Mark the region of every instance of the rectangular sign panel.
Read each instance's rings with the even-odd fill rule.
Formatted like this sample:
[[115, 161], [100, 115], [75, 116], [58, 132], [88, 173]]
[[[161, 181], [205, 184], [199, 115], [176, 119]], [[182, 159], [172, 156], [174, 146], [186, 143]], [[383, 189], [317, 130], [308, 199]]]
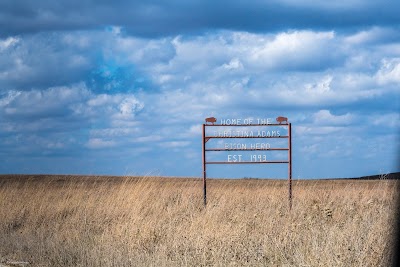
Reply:
[[202, 128], [203, 160], [203, 180], [204, 206], [207, 202], [206, 187], [206, 168], [207, 164], [280, 164], [284, 163], [288, 164], [288, 182], [289, 206], [291, 209], [292, 203], [292, 168], [291, 145], [291, 125], [286, 117], [277, 117], [274, 121], [270, 118], [248, 119], [221, 119], [218, 124], [215, 117], [205, 118], [205, 123]]

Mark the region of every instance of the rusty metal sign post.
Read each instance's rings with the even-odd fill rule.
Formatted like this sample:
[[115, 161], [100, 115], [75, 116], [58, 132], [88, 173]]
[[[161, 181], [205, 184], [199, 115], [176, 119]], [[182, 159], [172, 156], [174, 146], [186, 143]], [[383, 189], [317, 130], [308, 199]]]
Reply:
[[[274, 124], [270, 123], [252, 124], [254, 123], [242, 124], [215, 124], [217, 121], [215, 117], [205, 118], [206, 123], [202, 125], [202, 151], [203, 173], [203, 190], [204, 206], [207, 206], [207, 188], [206, 184], [207, 180], [206, 165], [209, 164], [279, 164], [288, 163], [288, 192], [289, 208], [291, 211], [292, 205], [292, 158], [291, 151], [292, 153], [291, 142], [291, 125], [286, 117], [280, 117], [276, 118], [277, 123]], [[268, 147], [256, 148], [218, 148], [206, 148], [206, 143], [213, 138], [241, 138], [288, 138], [288, 147], [280, 148], [272, 148]], [[271, 160], [249, 161], [206, 161], [206, 152], [215, 152], [217, 151], [288, 151], [288, 160]], [[220, 127], [218, 126], [231, 127], [238, 127], [243, 126], [250, 127], [255, 126], [259, 127], [278, 126], [288, 126], [288, 134], [284, 136], [210, 136], [206, 136], [206, 127]], [[209, 121], [212, 124], [208, 124]], [[287, 122], [283, 124], [282, 122]]]

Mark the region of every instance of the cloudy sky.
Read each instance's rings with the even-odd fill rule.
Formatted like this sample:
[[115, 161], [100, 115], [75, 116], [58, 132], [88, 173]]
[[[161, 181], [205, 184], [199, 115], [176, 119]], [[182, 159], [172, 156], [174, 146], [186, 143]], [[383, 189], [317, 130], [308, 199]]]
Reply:
[[[33, 173], [192, 176], [202, 176], [201, 144], [201, 126], [206, 117], [214, 116], [218, 119], [239, 118], [273, 118], [284, 115], [292, 123], [293, 147], [293, 178], [353, 177], [399, 171], [400, 129], [400, 2], [396, 0], [354, 0], [322, 1], [316, 0], [226, 1], [107, 1], [81, 0], [55, 1], [1, 0], [0, 9], [0, 173]], [[212, 177], [287, 177], [287, 165], [259, 165], [209, 165], [208, 175]], [[228, 154], [209, 154], [209, 159], [226, 159]], [[281, 156], [271, 151], [266, 154], [269, 159]], [[224, 146], [227, 140], [206, 145]], [[271, 147], [281, 144], [271, 141]]]

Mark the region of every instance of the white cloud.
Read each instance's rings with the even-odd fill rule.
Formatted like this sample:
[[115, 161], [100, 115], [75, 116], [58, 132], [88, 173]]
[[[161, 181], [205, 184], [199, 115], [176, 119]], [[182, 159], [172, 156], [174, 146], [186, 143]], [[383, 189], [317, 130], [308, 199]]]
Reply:
[[[241, 103], [251, 103], [260, 105], [266, 101], [273, 106], [272, 99], [281, 104], [302, 106], [323, 104], [349, 103], [378, 96], [383, 89], [374, 87], [377, 81], [381, 84], [398, 81], [398, 63], [389, 58], [376, 75], [369, 73], [338, 71], [324, 71], [327, 67], [331, 69], [337, 67], [337, 62], [341, 62], [350, 55], [349, 60], [353, 60], [352, 66], [361, 65], [368, 54], [363, 48], [356, 51], [349, 49], [349, 40], [333, 31], [309, 31], [290, 31], [273, 34], [254, 34], [243, 32], [225, 32], [211, 33], [190, 38], [179, 37], [174, 38], [144, 39], [122, 35], [119, 31], [115, 32], [67, 33], [59, 36], [60, 41], [71, 53], [66, 64], [72, 68], [81, 69], [85, 65], [91, 64], [89, 58], [81, 52], [89, 50], [96, 44], [96, 48], [108, 59], [117, 64], [134, 64], [135, 68], [146, 73], [164, 92], [158, 96], [167, 98], [160, 108], [175, 113], [185, 110], [201, 113], [210, 106], [223, 108]], [[139, 99], [126, 103], [119, 102], [119, 118], [129, 117], [143, 108], [143, 104]], [[33, 65], [23, 57], [19, 64], [20, 68], [27, 67], [25, 71], [0, 71], [0, 75], [9, 75], [13, 73], [20, 77], [25, 77], [24, 72], [29, 72]], [[99, 106], [114, 101], [111, 96], [104, 94], [90, 99], [89, 106]], [[43, 56], [44, 61], [48, 55], [54, 59], [59, 56], [55, 50]], [[42, 52], [44, 44], [36, 48]], [[283, 76], [279, 71], [290, 72]], [[19, 52], [16, 61], [23, 53]], [[369, 61], [374, 62], [375, 55]], [[50, 44], [57, 44], [57, 39]], [[32, 75], [38, 75], [35, 70]], [[314, 72], [303, 71], [314, 70]]]
[[272, 69], [277, 68], [287, 68], [291, 69], [295, 68], [299, 69], [306, 68], [314, 68], [320, 66], [322, 61], [331, 60], [331, 58], [337, 51], [333, 50], [334, 45], [331, 41], [336, 38], [334, 32], [293, 31], [295, 32], [278, 33], [271, 41], [266, 41], [264, 45], [260, 46], [254, 46], [250, 49], [252, 50], [249, 56], [250, 62], [254, 64]]
[[346, 127], [332, 126], [320, 126], [317, 125], [313, 126], [298, 126], [294, 127], [294, 132], [299, 135], [301, 136], [314, 135], [324, 135], [340, 133], [344, 133], [348, 130], [347, 129]]
[[381, 126], [385, 127], [386, 126], [394, 128], [400, 129], [400, 114], [398, 113], [387, 113], [389, 114], [375, 115], [369, 116], [368, 120], [375, 126]]
[[354, 118], [354, 116], [349, 113], [343, 114], [345, 115], [340, 115], [336, 116], [331, 114], [332, 113], [328, 110], [320, 110], [313, 115], [314, 123], [318, 125], [348, 125], [352, 123]]
[[[0, 41], [0, 86], [7, 89], [29, 90], [34, 89], [41, 89], [58, 86], [63, 86], [80, 82], [86, 77], [96, 61], [94, 50], [101, 47], [96, 47], [96, 43], [101, 43], [101, 36], [96, 33], [73, 32], [75, 33], [60, 33], [48, 34], [44, 33], [33, 35], [23, 35], [17, 38], [11, 37], [4, 41]], [[80, 42], [85, 44], [76, 45]], [[3, 49], [7, 49], [5, 53]]]
[[47, 148], [52, 149], [60, 149], [65, 147], [65, 144], [61, 142], [49, 142], [46, 146]]
[[82, 83], [73, 85], [61, 87], [54, 87], [43, 90], [19, 91], [10, 91], [6, 94], [0, 95], [0, 123], [5, 127], [1, 127], [3, 132], [34, 132], [40, 135], [46, 135], [48, 131], [55, 132], [69, 132], [72, 134], [82, 128], [91, 128], [89, 135], [94, 139], [88, 143], [88, 147], [112, 145], [109, 141], [101, 143], [99, 138], [121, 137], [125, 137], [138, 132], [140, 124], [136, 118], [136, 114], [143, 109], [144, 104], [131, 94], [104, 95], [106, 94], [96, 95], [92, 92]]
[[69, 46], [73, 46], [77, 47], [81, 49], [86, 49], [91, 48], [92, 40], [92, 36], [88, 35], [69, 33], [67, 33], [61, 37], [61, 41], [66, 45]]
[[372, 28], [365, 30], [360, 31], [352, 35], [350, 35], [344, 38], [344, 42], [349, 44], [349, 45], [372, 44], [380, 44], [383, 42], [395, 40], [399, 38], [400, 34], [398, 30], [390, 28], [376, 27], [372, 27]]
[[92, 138], [86, 143], [86, 147], [90, 148], [91, 149], [95, 149], [108, 148], [116, 146], [117, 144], [115, 141], [111, 140], [105, 140], [98, 138]]
[[133, 116], [138, 112], [142, 110], [144, 106], [144, 104], [139, 101], [134, 97], [132, 96], [130, 96], [126, 98], [119, 104], [119, 111], [121, 116], [124, 117], [129, 117]]
[[131, 140], [134, 142], [142, 143], [153, 142], [158, 142], [164, 139], [164, 137], [160, 135], [156, 134], [155, 135], [153, 134], [154, 135], [149, 135], [145, 136], [133, 137], [135, 138]]
[[7, 49], [8, 48], [13, 46], [19, 42], [19, 39], [15, 37], [8, 37], [7, 39], [3, 40], [0, 39], [0, 52], [2, 52], [2, 51]]
[[92, 106], [95, 107], [99, 106], [103, 106], [110, 102], [110, 101], [114, 102], [113, 99], [116, 98], [112, 95], [102, 94], [98, 95], [96, 95], [91, 99], [88, 101], [87, 102], [88, 106]]
[[330, 91], [331, 89], [331, 83], [333, 78], [330, 74], [329, 76], [323, 77], [321, 81], [320, 81], [315, 84], [305, 84], [305, 90], [310, 94], [322, 94]]
[[137, 128], [120, 128], [116, 127], [114, 128], [110, 128], [94, 129], [90, 130], [90, 135], [96, 137], [118, 137], [129, 136], [137, 133], [140, 130]]
[[[269, 84], [275, 81], [267, 78], [266, 71], [278, 72], [297, 71], [322, 70], [329, 66], [336, 65], [336, 61], [341, 62], [344, 53], [340, 47], [340, 42], [334, 32], [293, 31], [276, 34], [254, 34], [243, 32], [220, 32], [216, 34], [208, 34], [188, 39], [178, 37], [172, 40], [164, 39], [157, 41], [166, 46], [173, 45], [176, 53], [167, 61], [144, 61], [139, 57], [131, 57], [146, 48], [146, 44], [139, 48], [135, 42], [130, 45], [124, 44], [123, 51], [131, 58], [132, 62], [149, 72], [154, 82], [166, 90], [174, 90], [194, 88], [198, 90], [207, 90], [208, 96], [214, 92], [222, 95], [221, 98], [226, 98], [234, 87], [243, 90], [247, 89], [251, 81], [260, 88], [259, 84]], [[227, 94], [222, 94], [223, 89], [228, 90], [228, 86], [230, 90]], [[219, 99], [217, 95], [213, 95], [212, 100]], [[118, 47], [114, 49], [118, 51]]]
[[0, 107], [4, 107], [8, 105], [21, 94], [21, 92], [12, 90], [6, 92], [3, 98], [0, 98]]
[[53, 87], [46, 90], [16, 91], [10, 91], [8, 95], [0, 100], [0, 105], [3, 106], [5, 115], [22, 118], [35, 116], [38, 117], [50, 117], [59, 114], [68, 113], [68, 106], [86, 99], [90, 94], [83, 84], [78, 84], [70, 87], [65, 86], [61, 87]]
[[376, 78], [379, 84], [382, 85], [393, 83], [396, 83], [398, 86], [400, 83], [400, 56], [399, 58], [383, 59], [382, 62], [381, 67], [377, 73], [376, 74]]
[[305, 155], [309, 156], [309, 154], [314, 154], [318, 152], [319, 148], [319, 144], [310, 144], [312, 145], [307, 145], [302, 147], [301, 150], [301, 152], [307, 154]]
[[[349, 50], [344, 38], [331, 32], [293, 31], [276, 34], [253, 34], [242, 32], [227, 32], [219, 33], [218, 38], [212, 34], [188, 39], [178, 38], [171, 41], [175, 48], [176, 52], [173, 58], [167, 62], [152, 63], [144, 69], [150, 70], [153, 81], [161, 87], [165, 93], [161, 94], [162, 109], [174, 114], [186, 113], [182, 110], [196, 110], [201, 113], [210, 106], [224, 108], [240, 103], [260, 106], [267, 101], [269, 106], [275, 107], [285, 105], [303, 106], [316, 105], [331, 105], [356, 102], [365, 99], [371, 99], [382, 94], [382, 88], [377, 88], [374, 76], [369, 69], [367, 73], [341, 71], [323, 71], [327, 65], [332, 69], [336, 67], [337, 62], [345, 62], [348, 53], [354, 61], [359, 54], [361, 64], [367, 53], [362, 49], [355, 51]], [[277, 70], [290, 71], [296, 71], [286, 75], [276, 74]], [[316, 72], [302, 72], [309, 69], [321, 70]], [[354, 62], [343, 67], [356, 67]], [[165, 38], [161, 42], [168, 42]], [[375, 56], [369, 60], [373, 62]], [[171, 103], [182, 103], [177, 105]]]
[[222, 66], [222, 68], [229, 70], [242, 69], [243, 69], [243, 65], [239, 59], [238, 58], [234, 58], [228, 63], [224, 63]]
[[80, 116], [95, 118], [111, 119], [112, 123], [116, 123], [120, 120], [126, 121], [127, 120], [134, 120], [136, 114], [141, 111], [144, 107], [144, 103], [138, 100], [134, 95], [130, 94], [117, 94], [113, 95], [103, 94], [98, 95], [92, 94], [87, 100], [86, 102], [83, 102], [74, 106], [75, 113], [82, 115]]
[[199, 124], [194, 125], [190, 126], [189, 130], [188, 131], [188, 135], [197, 135], [201, 134], [202, 130], [202, 126]]
[[189, 146], [188, 145], [192, 142], [188, 141], [170, 141], [166, 142], [163, 142], [159, 144], [161, 147], [172, 148], [177, 148]]

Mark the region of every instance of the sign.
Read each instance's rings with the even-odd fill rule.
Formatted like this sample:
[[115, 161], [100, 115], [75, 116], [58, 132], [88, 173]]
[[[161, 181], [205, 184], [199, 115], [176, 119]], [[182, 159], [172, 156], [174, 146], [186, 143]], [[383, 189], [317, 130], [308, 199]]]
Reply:
[[[238, 118], [230, 119], [221, 119], [219, 125], [215, 117], [206, 118], [202, 128], [202, 144], [203, 178], [203, 187], [204, 205], [207, 205], [207, 194], [206, 181], [207, 177], [206, 166], [209, 164], [288, 164], [288, 189], [289, 207], [291, 210], [292, 202], [292, 168], [291, 145], [291, 125], [286, 117], [279, 116], [274, 121], [270, 118], [262, 119], [242, 119]], [[287, 159], [281, 159], [277, 160], [272, 159], [265, 153], [269, 151], [288, 151]], [[220, 160], [207, 160], [206, 153], [215, 153], [218, 152], [228, 152], [224, 159]], [[280, 147], [275, 145], [271, 146], [270, 140], [282, 140], [283, 138], [288, 140], [286, 147]], [[223, 140], [230, 140], [218, 144], [216, 147], [206, 147], [206, 143], [212, 139]], [[283, 135], [277, 126], [287, 126], [287, 134]], [[211, 134], [205, 129], [212, 128]], [[243, 141], [236, 141], [238, 139]]]

